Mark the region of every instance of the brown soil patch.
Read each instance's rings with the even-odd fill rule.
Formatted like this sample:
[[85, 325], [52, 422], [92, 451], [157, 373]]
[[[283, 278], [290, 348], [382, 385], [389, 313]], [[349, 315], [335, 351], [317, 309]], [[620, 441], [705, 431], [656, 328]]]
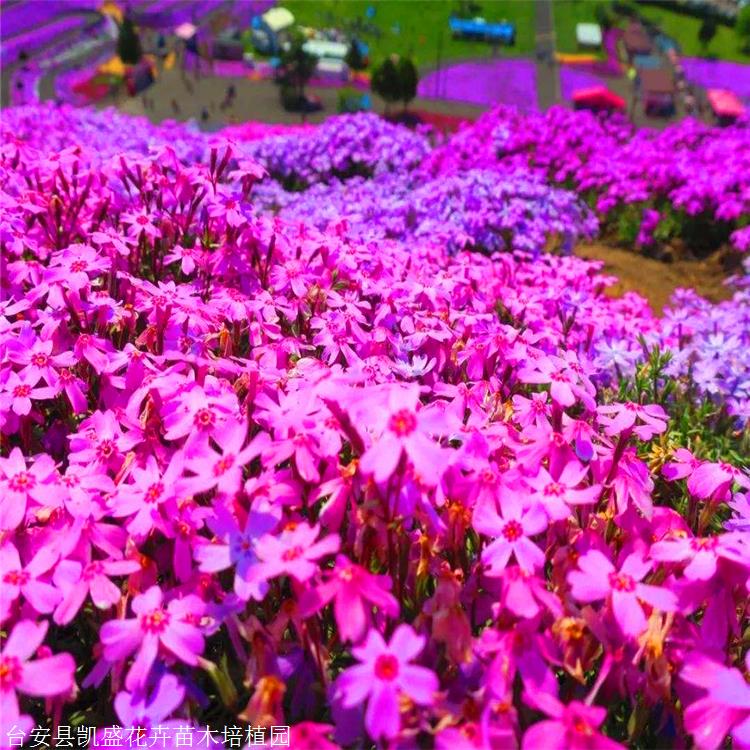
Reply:
[[669, 263], [642, 255], [634, 251], [597, 243], [579, 245], [574, 252], [581, 258], [604, 261], [603, 273], [618, 277], [618, 283], [608, 288], [606, 293], [617, 298], [630, 290], [636, 292], [648, 299], [655, 312], [660, 313], [667, 304], [676, 288], [692, 288], [708, 300], [715, 302], [730, 298], [732, 290], [722, 283], [733, 271], [727, 268], [727, 255], [718, 251], [704, 260], [679, 259]]

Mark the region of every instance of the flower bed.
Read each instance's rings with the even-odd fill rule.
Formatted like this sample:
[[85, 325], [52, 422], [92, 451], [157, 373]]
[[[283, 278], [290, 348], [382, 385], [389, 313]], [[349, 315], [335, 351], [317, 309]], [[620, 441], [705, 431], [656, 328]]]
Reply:
[[[750, 665], [745, 646], [750, 572], [750, 486], [738, 424], [747, 413], [748, 287], [717, 307], [684, 293], [662, 321], [637, 294], [611, 299], [599, 264], [535, 251], [560, 227], [596, 228], [576, 192], [549, 185], [548, 177], [585, 160], [582, 142], [595, 122], [588, 116], [554, 113], [547, 119], [500, 111], [440, 143], [366, 116], [336, 118], [311, 131], [234, 144], [173, 123], [162, 128], [112, 112], [43, 106], [7, 110], [0, 125], [0, 242], [4, 271], [0, 285], [0, 606], [3, 739], [38, 737], [37, 725], [62, 738], [75, 726], [101, 746], [124, 747], [128, 737], [166, 745], [262, 736], [287, 725], [289, 747], [600, 748], [746, 744]], [[595, 130], [598, 148], [626, 149], [624, 125], [613, 121]], [[742, 147], [741, 134], [729, 129], [710, 133], [718, 154]], [[493, 253], [492, 235], [508, 229], [531, 244]], [[701, 132], [681, 131], [664, 140], [701, 150]], [[271, 194], [300, 213], [286, 218], [264, 201]], [[561, 165], [542, 131], [574, 154]], [[463, 250], [458, 233], [478, 239], [484, 253]], [[664, 190], [657, 171], [644, 172], [645, 188]], [[302, 193], [281, 190], [291, 174]], [[344, 204], [339, 177], [354, 201]]]
[[689, 82], [707, 89], [714, 88], [731, 90], [748, 104], [750, 104], [750, 64], [737, 63], [723, 60], [705, 60], [700, 58], [680, 57], [680, 63], [683, 68], [686, 78]]
[[504, 60], [458, 63], [447, 65], [439, 71], [432, 71], [422, 78], [418, 85], [418, 94], [423, 97], [445, 99], [489, 106], [499, 104], [516, 106], [523, 110], [537, 110], [537, 103], [534, 94], [536, 90], [536, 67], [533, 61], [522, 59]]

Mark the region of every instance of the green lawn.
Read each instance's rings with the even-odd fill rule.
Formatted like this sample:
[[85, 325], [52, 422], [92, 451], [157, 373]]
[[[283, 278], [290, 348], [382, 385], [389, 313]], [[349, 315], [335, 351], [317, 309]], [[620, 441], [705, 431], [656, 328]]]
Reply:
[[[434, 66], [440, 49], [442, 59], [454, 59], [488, 57], [492, 54], [492, 47], [485, 42], [453, 40], [448, 27], [448, 18], [458, 5], [450, 0], [282, 0], [282, 4], [290, 10], [300, 24], [318, 28], [334, 26], [345, 30], [359, 18], [366, 23], [365, 10], [371, 5], [376, 8], [375, 16], [368, 22], [377, 26], [378, 32], [361, 33], [362, 40], [369, 45], [371, 59], [375, 64], [390, 53], [411, 54], [419, 66]], [[482, 9], [480, 15], [488, 21], [508, 20], [517, 24], [516, 43], [513, 47], [499, 47], [500, 55], [532, 55], [534, 50], [534, 0], [479, 0]]]
[[578, 52], [576, 37], [576, 24], [581, 23], [596, 23], [595, 6], [600, 5], [609, 6], [609, 2], [602, 0], [554, 0], [553, 9], [557, 51], [563, 53], [574, 53]]
[[670, 9], [648, 5], [638, 5], [639, 11], [646, 18], [658, 24], [664, 32], [675, 39], [680, 45], [684, 55], [697, 57], [714, 54], [717, 58], [749, 63], [750, 56], [741, 53], [738, 48], [738, 40], [733, 28], [719, 24], [716, 36], [705, 50], [698, 41], [698, 31], [701, 24], [700, 20], [691, 16], [678, 13]]
[[[698, 30], [701, 24], [700, 20], [672, 9], [639, 3], [636, 7], [643, 17], [659, 25], [661, 29], [679, 43], [684, 54], [691, 57], [712, 56], [722, 59], [744, 62], [750, 62], [750, 57], [739, 52], [737, 38], [733, 29], [719, 23], [716, 36], [705, 50], [698, 40]], [[558, 51], [565, 53], [577, 52], [575, 28], [578, 23], [587, 22], [595, 22], [595, 9], [598, 4], [611, 9], [611, 3], [606, 0], [554, 0], [554, 16], [557, 45]], [[626, 22], [620, 18], [620, 26]]]

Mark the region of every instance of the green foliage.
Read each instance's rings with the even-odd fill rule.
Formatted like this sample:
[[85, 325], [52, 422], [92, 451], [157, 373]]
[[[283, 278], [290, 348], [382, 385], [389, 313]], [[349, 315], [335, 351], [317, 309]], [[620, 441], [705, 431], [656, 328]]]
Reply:
[[399, 59], [397, 69], [400, 86], [400, 100], [406, 108], [411, 101], [416, 97], [418, 80], [418, 73], [415, 65], [411, 58], [403, 57]]
[[371, 83], [372, 90], [384, 99], [387, 107], [390, 103], [401, 101], [405, 108], [416, 95], [418, 79], [418, 74], [415, 64], [410, 58], [391, 55], [384, 60], [375, 70], [372, 76]]
[[703, 20], [698, 31], [698, 38], [701, 45], [706, 48], [716, 35], [718, 28], [716, 20], [713, 18], [708, 17]]
[[459, 18], [464, 19], [470, 19], [479, 16], [482, 11], [482, 6], [478, 3], [471, 0], [459, 0], [454, 15]]
[[735, 32], [740, 42], [741, 48], [745, 53], [750, 54], [750, 4], [747, 4], [739, 10], [735, 27]]
[[[304, 40], [301, 34], [294, 34], [288, 49], [282, 52], [280, 68], [280, 78], [283, 87], [294, 89], [299, 98], [303, 97], [305, 87], [314, 73], [317, 65], [317, 57], [307, 52], [304, 48]], [[285, 98], [282, 89], [282, 100]]]
[[371, 82], [371, 87], [374, 92], [386, 101], [386, 107], [391, 103], [399, 101], [400, 97], [400, 84], [398, 71], [396, 63], [395, 56], [389, 56], [376, 68], [372, 75]]
[[117, 45], [117, 53], [123, 63], [133, 65], [137, 64], [142, 59], [142, 46], [139, 37], [132, 20], [129, 16], [125, 16], [121, 25], [120, 24]]

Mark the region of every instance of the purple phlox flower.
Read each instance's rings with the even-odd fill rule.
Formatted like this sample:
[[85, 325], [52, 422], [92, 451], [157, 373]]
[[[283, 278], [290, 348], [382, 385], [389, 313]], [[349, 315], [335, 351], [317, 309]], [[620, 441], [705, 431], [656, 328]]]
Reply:
[[232, 515], [222, 506], [217, 506], [216, 517], [206, 521], [218, 540], [201, 544], [196, 544], [194, 554], [200, 570], [204, 572], [213, 573], [235, 566], [234, 591], [244, 602], [251, 598], [258, 600], [262, 599], [268, 588], [266, 581], [261, 571], [256, 550], [258, 540], [275, 529], [279, 521], [279, 514], [265, 510], [251, 510], [242, 530]]

